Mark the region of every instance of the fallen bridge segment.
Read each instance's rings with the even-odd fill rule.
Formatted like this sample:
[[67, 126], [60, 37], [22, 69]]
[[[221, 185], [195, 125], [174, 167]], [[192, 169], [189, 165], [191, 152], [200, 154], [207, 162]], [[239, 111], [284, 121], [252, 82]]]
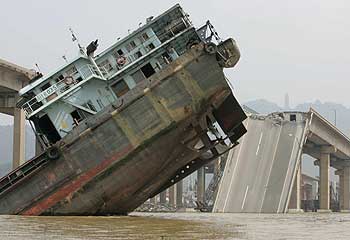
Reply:
[[[349, 201], [349, 177], [350, 141], [344, 134], [314, 110], [310, 108], [309, 112], [280, 112], [267, 115], [251, 114], [245, 122], [248, 132], [241, 140], [239, 146], [230, 152], [213, 209], [214, 212], [243, 212], [266, 213], [282, 213], [287, 212], [289, 207], [300, 208], [300, 187], [300, 167], [302, 154], [307, 154], [317, 159], [316, 164], [320, 165], [320, 210], [329, 211], [330, 207], [329, 170], [331, 166], [337, 169], [340, 177], [341, 209], [346, 210], [350, 208]], [[292, 193], [298, 196], [292, 200], [297, 202], [290, 205]]]

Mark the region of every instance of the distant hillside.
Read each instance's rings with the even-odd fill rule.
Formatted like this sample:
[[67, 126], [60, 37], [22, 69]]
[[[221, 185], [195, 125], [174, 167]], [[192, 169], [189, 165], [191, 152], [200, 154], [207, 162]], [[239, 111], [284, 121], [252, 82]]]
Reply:
[[[2, 176], [11, 170], [12, 166], [12, 161], [13, 141], [13, 137], [12, 135], [13, 127], [9, 125], [5, 126], [0, 125], [0, 176]], [[35, 152], [35, 137], [33, 132], [29, 126], [26, 126], [26, 159], [29, 159], [34, 156]]]
[[263, 114], [267, 114], [273, 112], [280, 111], [283, 109], [276, 104], [263, 99], [257, 99], [259, 100], [255, 100], [244, 103], [244, 105], [245, 105], [254, 110], [258, 112]]
[[[316, 101], [312, 103], [305, 103], [297, 105], [296, 107], [288, 110], [295, 111], [308, 111], [311, 107], [313, 108], [329, 121], [334, 124], [336, 119], [336, 124], [338, 128], [342, 131], [348, 136], [350, 136], [350, 108], [348, 108], [343, 105], [335, 103], [327, 102], [323, 103], [319, 101]], [[260, 113], [266, 114], [277, 111], [283, 111], [284, 109], [276, 104], [263, 99], [258, 100], [250, 101], [243, 104]]]

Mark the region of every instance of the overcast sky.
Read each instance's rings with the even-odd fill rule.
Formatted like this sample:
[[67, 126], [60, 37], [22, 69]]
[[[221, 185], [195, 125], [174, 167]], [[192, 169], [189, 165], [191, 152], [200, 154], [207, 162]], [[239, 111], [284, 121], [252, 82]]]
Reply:
[[48, 73], [64, 63], [63, 55], [70, 59], [77, 55], [77, 48], [72, 42], [68, 28], [72, 27], [80, 40], [85, 46], [92, 40], [98, 38], [100, 43], [100, 51], [115, 42], [116, 38], [125, 36], [129, 29], [133, 30], [150, 15], [155, 16], [179, 2], [188, 13], [196, 26], [203, 24], [209, 18], [223, 38], [232, 37], [236, 40], [241, 51], [241, 60], [235, 69], [228, 69], [227, 74], [234, 86], [236, 95], [241, 102], [263, 98], [283, 105], [284, 95], [288, 92], [293, 106], [299, 103], [316, 100], [338, 102], [350, 107], [348, 100], [350, 68], [350, 56], [349, 52], [350, 36], [350, 1], [340, 0], [303, 0], [283, 1], [279, 0], [265, 1], [252, 0], [248, 1], [222, 0], [208, 1], [175, 1], [153, 0], [144, 1], [70, 0], [51, 1], [44, 0], [2, 1], [0, 17], [1, 26], [0, 57], [32, 69], [37, 62], [43, 73]]

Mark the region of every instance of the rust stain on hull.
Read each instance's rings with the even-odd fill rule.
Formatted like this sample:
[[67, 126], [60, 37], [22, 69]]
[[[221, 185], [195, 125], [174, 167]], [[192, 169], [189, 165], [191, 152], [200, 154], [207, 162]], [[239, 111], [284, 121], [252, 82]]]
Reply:
[[51, 207], [55, 204], [74, 192], [76, 191], [93, 178], [104, 170], [112, 163], [120, 158], [125, 155], [134, 148], [130, 145], [123, 149], [123, 151], [117, 153], [110, 158], [105, 160], [101, 164], [81, 175], [77, 179], [61, 188], [56, 192], [51, 195], [47, 198], [37, 203], [29, 209], [24, 211], [19, 214], [23, 215], [39, 215], [43, 213], [43, 212]]

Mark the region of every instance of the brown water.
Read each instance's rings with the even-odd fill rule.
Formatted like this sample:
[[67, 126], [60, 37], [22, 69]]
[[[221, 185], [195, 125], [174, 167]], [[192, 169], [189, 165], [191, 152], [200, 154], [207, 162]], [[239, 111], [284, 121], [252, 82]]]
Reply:
[[165, 239], [277, 239], [344, 239], [350, 239], [350, 214], [286, 214], [282, 215], [270, 214], [261, 215], [255, 214], [233, 214], [189, 213], [134, 213], [126, 217], [33, 217], [11, 216], [0, 216], [0, 239], [14, 239], [18, 240], [29, 239], [68, 239], [72, 240], [81, 239]]

